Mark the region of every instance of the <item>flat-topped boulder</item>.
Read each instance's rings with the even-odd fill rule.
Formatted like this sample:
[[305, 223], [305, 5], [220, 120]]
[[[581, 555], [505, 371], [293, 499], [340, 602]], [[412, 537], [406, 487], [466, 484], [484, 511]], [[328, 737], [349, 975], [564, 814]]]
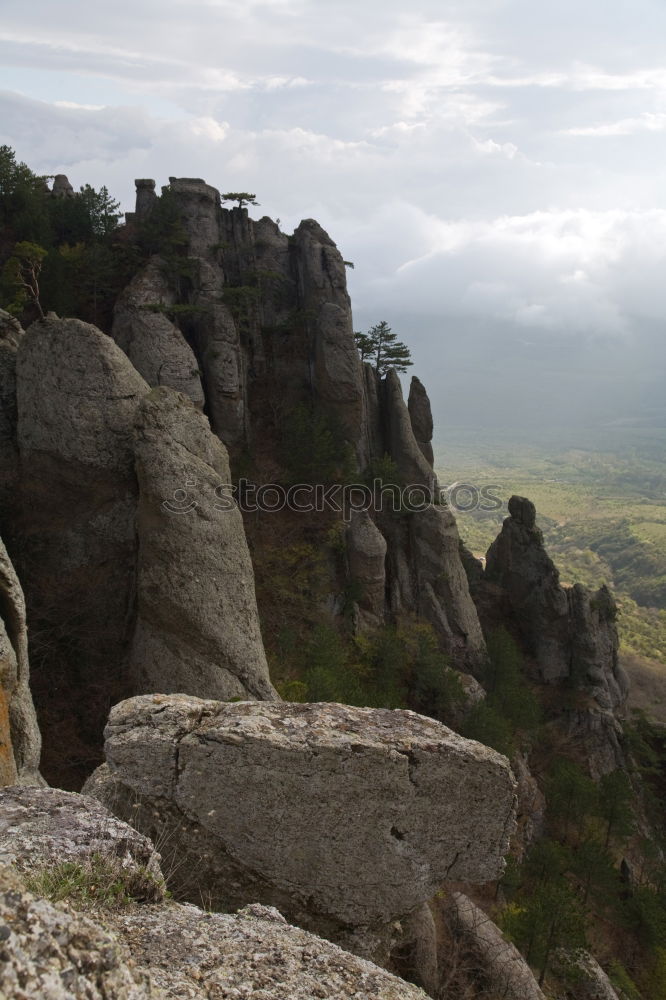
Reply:
[[139, 800], [164, 816], [178, 841], [178, 852], [191, 852], [197, 888], [204, 885], [217, 907], [229, 910], [251, 899], [277, 906], [295, 921], [335, 937], [335, 927], [378, 927], [409, 913], [434, 894], [446, 879], [486, 882], [499, 876], [514, 820], [515, 783], [507, 759], [483, 745], [462, 738], [437, 721], [410, 712], [348, 707], [336, 704], [218, 703], [184, 696], [153, 696], [133, 698], [113, 708], [106, 732], [107, 769], [93, 777], [85, 789], [116, 809], [126, 789], [130, 812]]

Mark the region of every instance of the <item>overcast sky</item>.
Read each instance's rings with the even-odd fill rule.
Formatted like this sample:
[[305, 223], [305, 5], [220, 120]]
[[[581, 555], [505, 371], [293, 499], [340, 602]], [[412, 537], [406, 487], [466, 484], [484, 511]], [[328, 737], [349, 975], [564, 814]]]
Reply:
[[356, 267], [349, 275], [357, 328], [385, 319], [409, 342], [442, 424], [474, 423], [468, 400], [480, 419], [540, 424], [560, 411], [582, 421], [628, 419], [662, 410], [666, 281], [666, 4], [659, 0], [417, 0], [410, 7], [396, 0], [118, 0], [113, 6], [60, 0], [2, 0], [0, 40], [0, 143], [9, 143], [36, 172], [68, 174], [73, 184], [104, 185], [131, 209], [134, 177], [200, 176], [222, 190], [256, 190], [261, 209], [289, 231], [304, 217], [317, 217]]

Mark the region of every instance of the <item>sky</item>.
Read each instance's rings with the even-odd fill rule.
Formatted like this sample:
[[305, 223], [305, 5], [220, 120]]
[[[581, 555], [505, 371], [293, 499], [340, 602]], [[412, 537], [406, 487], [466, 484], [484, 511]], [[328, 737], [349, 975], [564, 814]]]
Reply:
[[221, 190], [252, 190], [261, 204], [252, 215], [268, 214], [290, 232], [302, 218], [317, 218], [355, 267], [348, 272], [356, 328], [365, 329], [383, 319], [411, 346], [417, 373], [430, 391], [440, 436], [461, 427], [532, 431], [559, 423], [583, 429], [666, 425], [666, 338], [666, 4], [661, 0], [416, 0], [409, 6], [395, 0], [132, 0], [100, 5], [62, 0], [2, 0], [0, 31], [0, 136], [36, 173], [66, 173], [75, 186], [105, 184], [126, 210], [133, 207], [134, 178], [200, 176]]

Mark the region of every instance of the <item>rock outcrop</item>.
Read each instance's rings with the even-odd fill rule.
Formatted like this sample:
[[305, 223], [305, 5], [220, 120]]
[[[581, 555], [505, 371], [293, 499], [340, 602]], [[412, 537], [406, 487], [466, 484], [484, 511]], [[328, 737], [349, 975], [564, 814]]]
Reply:
[[33, 1000], [37, 997], [62, 1000], [148, 1000], [156, 995], [151, 991], [147, 974], [130, 967], [128, 954], [109, 933], [88, 917], [60, 906], [56, 906], [27, 892], [18, 875], [9, 867], [0, 867], [0, 996], [20, 1000]]
[[166, 314], [176, 300], [165, 274], [166, 263], [157, 256], [152, 258], [119, 297], [115, 305], [112, 336], [150, 387], [169, 386], [187, 395], [199, 409], [203, 409], [204, 394], [195, 354], [181, 332]]
[[496, 586], [503, 592], [522, 638], [535, 659], [539, 678], [547, 683], [569, 678], [588, 688], [602, 709], [613, 709], [622, 704], [627, 692], [627, 683], [618, 661], [618, 641], [615, 621], [617, 610], [611, 594], [605, 586], [592, 596], [581, 584], [568, 589], [560, 584], [558, 571], [544, 547], [542, 533], [536, 526], [536, 509], [526, 498], [514, 496], [509, 501], [509, 514], [498, 537], [488, 550], [483, 582]]
[[425, 388], [417, 376], [412, 376], [408, 400], [408, 410], [413, 433], [418, 445], [427, 461], [432, 468], [434, 461], [434, 457], [432, 445], [433, 429], [433, 420], [430, 401]]
[[410, 524], [410, 550], [416, 593], [416, 608], [419, 614], [433, 625], [446, 651], [451, 655], [453, 664], [460, 669], [478, 667], [485, 657], [485, 644], [481, 627], [470, 593], [467, 577], [460, 556], [460, 540], [454, 516], [446, 506], [432, 504], [412, 514]]
[[430, 462], [425, 456], [416, 439], [410, 414], [405, 404], [399, 377], [395, 370], [390, 370], [385, 377], [382, 387], [385, 397], [385, 418], [387, 430], [388, 452], [396, 464], [401, 481], [404, 485], [421, 487], [432, 496], [438, 484]]
[[21, 587], [4, 545], [0, 538], [0, 785], [8, 785], [18, 781], [27, 784], [42, 784], [39, 769], [41, 741], [30, 688], [25, 602]]
[[276, 699], [270, 680], [259, 626], [252, 566], [239, 511], [232, 500], [228, 457], [224, 445], [211, 433], [207, 421], [185, 396], [164, 388], [154, 390], [144, 399], [137, 414], [134, 450], [139, 489], [139, 502], [136, 527], [138, 536], [137, 617], [130, 657], [131, 688], [136, 692], [186, 692], [203, 697]]
[[387, 542], [366, 511], [352, 511], [350, 520], [346, 533], [346, 545], [349, 574], [356, 587], [354, 592], [358, 609], [359, 623], [361, 627], [370, 627], [379, 625], [384, 621], [386, 608], [386, 563]]
[[3, 526], [3, 521], [17, 487], [18, 477], [18, 451], [16, 439], [17, 412], [16, 407], [16, 354], [23, 331], [17, 320], [7, 312], [0, 310], [0, 532]]
[[277, 906], [299, 924], [384, 962], [390, 923], [420, 907], [446, 879], [489, 881], [500, 873], [514, 818], [514, 781], [506, 759], [487, 748], [458, 736], [439, 723], [408, 712], [321, 705], [251, 703], [223, 704], [178, 696], [135, 698], [113, 708], [105, 735], [108, 766], [92, 777], [85, 788], [124, 818], [128, 807], [138, 823], [137, 796], [152, 830], [163, 823], [177, 843], [191, 877], [190, 899], [204, 886], [216, 907], [229, 910], [251, 899]]
[[565, 683], [589, 697], [589, 702], [567, 710], [563, 724], [573, 743], [580, 742], [588, 766], [595, 777], [621, 766], [623, 758], [618, 737], [621, 730], [614, 714], [626, 698], [628, 683], [618, 659], [617, 610], [611, 592], [603, 585], [594, 595], [579, 584], [569, 588], [560, 585], [558, 570], [544, 547], [542, 534], [536, 525], [536, 512], [533, 502], [514, 495], [509, 501], [509, 514], [499, 535], [488, 550], [484, 575], [474, 588], [474, 595], [485, 628], [490, 630], [503, 622], [519, 636], [534, 667], [536, 679], [547, 684]]
[[[484, 912], [463, 893], [455, 892], [446, 899], [443, 908], [454, 944], [454, 950], [449, 961], [456, 964], [452, 971], [463, 978], [468, 987], [483, 987], [493, 996], [499, 996], [511, 1000], [546, 1000], [524, 958], [513, 945], [504, 938], [500, 930]], [[443, 977], [448, 976], [446, 967], [443, 971]]]
[[[60, 1000], [138, 1000], [174, 997], [207, 1000], [255, 995], [271, 1000], [351, 997], [384, 1000], [426, 1000], [421, 990], [315, 936], [290, 925], [276, 909], [252, 903], [233, 915], [205, 912], [195, 906], [166, 901], [159, 859], [151, 842], [108, 813], [95, 799], [54, 789], [7, 788], [0, 791], [0, 996], [26, 1000], [42, 996]], [[53, 905], [33, 893], [51, 888], [66, 901]], [[104, 891], [107, 883], [122, 894]]]
[[306, 313], [306, 323], [310, 332], [311, 349], [313, 364], [313, 389], [317, 399], [337, 420], [355, 446], [362, 465], [368, 456], [364, 452], [363, 432], [365, 421], [365, 408], [361, 362], [354, 343], [351, 307], [346, 284], [346, 274], [344, 262], [334, 242], [316, 221], [309, 219], [301, 222], [293, 237], [297, 260], [297, 270], [301, 307]]
[[111, 916], [108, 921], [141, 970], [149, 970], [154, 988], [168, 997], [177, 997], [183, 1000], [219, 1000], [223, 998], [260, 997], [264, 1000], [342, 1000], [426, 1000], [426, 994], [416, 987], [310, 933], [288, 924], [276, 909], [252, 903], [233, 915], [205, 912], [191, 905], [163, 904], [155, 907], [137, 907]]
[[593, 956], [583, 949], [571, 952], [560, 949], [555, 956], [555, 969], [561, 976], [565, 984], [563, 996], [568, 1000], [618, 1000], [618, 994], [615, 990], [608, 976]]
[[74, 189], [67, 176], [63, 174], [57, 174], [54, 177], [51, 193], [54, 198], [61, 199], [67, 199], [72, 198], [76, 195]]
[[[74, 789], [100, 760], [101, 736], [109, 705], [131, 694], [149, 691], [178, 691], [217, 697], [277, 697], [269, 681], [257, 614], [252, 567], [240, 515], [225, 490], [226, 505], [215, 492], [231, 482], [226, 450], [192, 402], [168, 387], [151, 390], [120, 348], [96, 328], [76, 320], [60, 320], [51, 314], [20, 338], [17, 360], [17, 439], [22, 467], [7, 542], [25, 586], [30, 624], [33, 689], [46, 739], [45, 776]], [[186, 514], [175, 498], [193, 491], [200, 501]]]
[[[123, 668], [130, 634], [136, 555], [134, 520], [137, 496], [134, 468], [133, 428], [137, 405], [149, 388], [116, 344], [94, 327], [77, 320], [60, 320], [52, 314], [44, 321], [34, 323], [20, 342], [17, 363], [18, 439], [22, 470], [19, 495], [7, 542], [26, 592], [31, 633], [31, 658], [34, 692], [45, 734], [55, 726], [59, 736], [45, 741], [49, 755], [66, 747], [71, 756], [88, 754], [91, 741], [98, 741], [109, 705], [129, 692]], [[77, 783], [73, 776], [59, 770], [61, 761], [46, 761], [45, 777], [57, 774], [60, 781]]]
[[21, 874], [37, 873], [65, 864], [75, 864], [85, 869], [93, 862], [106, 864], [122, 878], [124, 890], [131, 898], [147, 902], [159, 902], [164, 899], [165, 887], [158, 856], [151, 842], [126, 823], [117, 819], [96, 799], [51, 788], [27, 788], [17, 786], [0, 789], [0, 863], [13, 865]]

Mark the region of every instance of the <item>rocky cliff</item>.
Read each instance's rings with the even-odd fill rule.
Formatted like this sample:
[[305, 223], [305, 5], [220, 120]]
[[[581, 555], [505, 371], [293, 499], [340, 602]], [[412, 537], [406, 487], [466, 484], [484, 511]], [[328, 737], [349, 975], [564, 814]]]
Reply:
[[[425, 388], [414, 378], [407, 406], [398, 377], [393, 371], [381, 380], [371, 366], [361, 364], [355, 345], [344, 261], [329, 235], [313, 220], [305, 220], [289, 238], [268, 217], [254, 223], [245, 209], [222, 209], [218, 192], [201, 180], [171, 178], [160, 199], [145, 207], [146, 181], [138, 181], [136, 218], [159, 217], [167, 204], [177, 209], [185, 247], [179, 259], [151, 258], [117, 303], [112, 335], [152, 386], [173, 385], [190, 395], [209, 417], [213, 429], [229, 449], [233, 463], [250, 453], [257, 482], [265, 484], [284, 477], [290, 415], [300, 408], [327, 421], [331, 433], [342, 437], [353, 456], [353, 481], [363, 484], [372, 479], [374, 465], [388, 457], [393, 462], [400, 487], [418, 487], [421, 507], [437, 497], [432, 461], [432, 418]], [[456, 521], [441, 507], [397, 518], [380, 502], [367, 512], [362, 544], [358, 527], [348, 532], [350, 573], [361, 585], [359, 627], [418, 615], [435, 627], [443, 648], [460, 668], [477, 666], [484, 658], [483, 638], [460, 559]], [[375, 562], [369, 570], [367, 547], [371, 537]], [[330, 605], [341, 606], [339, 593], [330, 594]], [[345, 579], [338, 579], [337, 588], [344, 591]]]
[[509, 514], [498, 537], [488, 550], [484, 573], [475, 576], [472, 588], [486, 632], [502, 624], [518, 636], [531, 664], [534, 678], [543, 684], [559, 686], [570, 694], [561, 703], [562, 726], [595, 777], [613, 770], [624, 762], [620, 742], [621, 729], [616, 717], [626, 698], [629, 683], [618, 661], [617, 607], [609, 590], [603, 585], [594, 595], [579, 584], [567, 588], [560, 584], [558, 570], [544, 547], [542, 534], [536, 525], [536, 508], [528, 499], [513, 495], [508, 502]]

